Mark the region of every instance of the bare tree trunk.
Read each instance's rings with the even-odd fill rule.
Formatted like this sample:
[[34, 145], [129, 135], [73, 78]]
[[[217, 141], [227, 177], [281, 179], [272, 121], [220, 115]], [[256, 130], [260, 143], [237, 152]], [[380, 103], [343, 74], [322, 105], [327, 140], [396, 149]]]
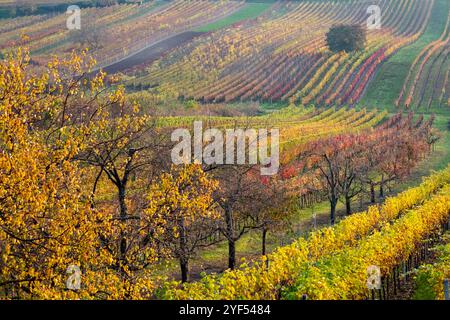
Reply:
[[127, 214], [127, 208], [125, 199], [126, 197], [126, 189], [124, 186], [120, 186], [118, 187], [119, 195], [120, 215], [120, 218], [124, 220], [126, 218]]
[[179, 220], [178, 225], [180, 234], [179, 235], [179, 247], [180, 245], [179, 255], [181, 274], [182, 281], [183, 283], [188, 281], [188, 265], [189, 257], [187, 247], [187, 238], [185, 226], [184, 219], [182, 216]]
[[[119, 185], [118, 187], [119, 191], [119, 195], [120, 215], [120, 220], [123, 224], [124, 223], [126, 222], [127, 214], [127, 208], [125, 200], [126, 190], [124, 186], [123, 185]], [[120, 236], [120, 244], [119, 248], [120, 252], [120, 259], [123, 260], [125, 259], [127, 248], [127, 240], [125, 231], [122, 230]]]
[[338, 200], [335, 196], [331, 196], [333, 197], [330, 200], [330, 224], [333, 225], [335, 224], [335, 222], [336, 208]]
[[228, 267], [232, 270], [234, 270], [236, 263], [236, 255], [235, 244], [235, 240], [233, 239], [229, 239], [228, 242], [229, 260]]
[[384, 177], [382, 174], [382, 177], [379, 189], [379, 197], [380, 199], [384, 198]]
[[233, 224], [232, 210], [230, 206], [228, 204], [225, 208], [226, 233], [227, 234], [228, 246], [228, 250], [229, 260], [228, 267], [233, 270], [235, 267], [236, 256], [235, 243], [234, 231]]
[[188, 261], [185, 259], [180, 258], [180, 263], [181, 275], [182, 283], [184, 283], [188, 281], [188, 271], [189, 273]]
[[372, 184], [371, 182], [370, 187], [371, 202], [372, 204], [376, 203], [375, 191], [375, 187], [373, 183]]
[[347, 215], [350, 215], [352, 213], [351, 206], [351, 198], [349, 196], [345, 196], [346, 212]]
[[266, 254], [266, 241], [268, 230], [267, 228], [263, 228], [262, 233], [262, 255], [265, 256]]

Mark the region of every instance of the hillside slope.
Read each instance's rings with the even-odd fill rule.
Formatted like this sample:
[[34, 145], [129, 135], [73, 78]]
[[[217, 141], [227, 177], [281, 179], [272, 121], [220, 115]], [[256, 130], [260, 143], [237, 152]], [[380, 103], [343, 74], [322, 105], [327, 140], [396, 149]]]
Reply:
[[381, 67], [374, 79], [368, 87], [365, 95], [359, 104], [368, 107], [387, 108], [391, 110], [395, 109], [395, 102], [399, 95], [409, 70], [413, 64], [414, 60], [427, 45], [436, 40], [441, 36], [446, 25], [447, 17], [450, 7], [450, 2], [446, 0], [435, 0], [428, 26], [423, 34], [417, 41], [410, 45], [401, 49], [385, 63]]

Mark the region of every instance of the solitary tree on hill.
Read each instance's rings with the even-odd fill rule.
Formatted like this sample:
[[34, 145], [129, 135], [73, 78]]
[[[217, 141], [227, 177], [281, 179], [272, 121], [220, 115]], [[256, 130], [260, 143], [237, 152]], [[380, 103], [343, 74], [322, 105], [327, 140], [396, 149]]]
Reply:
[[331, 28], [327, 34], [326, 33], [326, 38], [329, 49], [334, 52], [342, 52], [340, 51], [350, 52], [360, 50], [364, 50], [366, 41], [366, 33], [363, 27], [358, 25], [339, 25]]

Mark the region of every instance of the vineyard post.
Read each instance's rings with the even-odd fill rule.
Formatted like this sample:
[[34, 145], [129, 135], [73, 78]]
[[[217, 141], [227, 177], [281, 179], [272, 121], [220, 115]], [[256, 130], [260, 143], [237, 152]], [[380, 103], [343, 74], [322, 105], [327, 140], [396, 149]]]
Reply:
[[384, 285], [383, 291], [384, 293], [384, 300], [389, 300], [389, 275], [387, 275], [385, 276]]
[[449, 279], [445, 279], [444, 282], [444, 299], [446, 300], [450, 300], [449, 289]]
[[394, 293], [393, 291], [394, 296], [397, 295], [397, 282], [398, 270], [398, 266], [397, 266], [393, 268], [393, 287]]

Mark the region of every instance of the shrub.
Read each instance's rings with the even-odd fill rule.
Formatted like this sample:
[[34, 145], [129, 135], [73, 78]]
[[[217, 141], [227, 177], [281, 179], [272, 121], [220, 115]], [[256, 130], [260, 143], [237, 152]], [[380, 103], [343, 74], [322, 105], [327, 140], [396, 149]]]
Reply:
[[356, 25], [341, 25], [332, 27], [328, 33], [326, 34], [326, 38], [329, 49], [334, 52], [342, 52], [340, 51], [350, 52], [360, 50], [364, 50], [366, 41], [366, 35], [365, 31], [362, 26]]

